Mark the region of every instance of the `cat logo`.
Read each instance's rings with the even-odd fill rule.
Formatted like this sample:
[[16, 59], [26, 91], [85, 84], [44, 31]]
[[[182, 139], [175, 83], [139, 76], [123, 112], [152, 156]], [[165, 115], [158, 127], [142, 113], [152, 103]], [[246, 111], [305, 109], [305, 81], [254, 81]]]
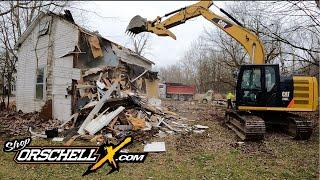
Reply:
[[290, 92], [288, 91], [283, 91], [282, 94], [282, 100], [288, 101], [290, 96]]

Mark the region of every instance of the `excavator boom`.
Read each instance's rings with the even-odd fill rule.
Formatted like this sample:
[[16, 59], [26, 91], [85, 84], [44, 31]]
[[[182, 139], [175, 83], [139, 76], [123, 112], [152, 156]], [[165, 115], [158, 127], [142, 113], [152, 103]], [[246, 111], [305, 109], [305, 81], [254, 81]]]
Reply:
[[142, 32], [150, 32], [156, 34], [160, 36], [169, 36], [176, 40], [176, 37], [169, 29], [184, 23], [188, 20], [197, 17], [201, 15], [202, 16], [224, 31], [236, 40], [245, 48], [249, 55], [251, 59], [251, 64], [264, 64], [264, 47], [262, 43], [259, 39], [256, 34], [241, 26], [239, 22], [234, 23], [216, 14], [209, 10], [210, 6], [214, 3], [211, 1], [201, 1], [197, 3], [174, 11], [163, 16], [167, 19], [163, 20], [159, 17], [152, 21], [148, 21], [144, 18], [138, 15], [133, 18], [130, 22], [127, 28], [127, 32], [134, 34], [138, 34]]

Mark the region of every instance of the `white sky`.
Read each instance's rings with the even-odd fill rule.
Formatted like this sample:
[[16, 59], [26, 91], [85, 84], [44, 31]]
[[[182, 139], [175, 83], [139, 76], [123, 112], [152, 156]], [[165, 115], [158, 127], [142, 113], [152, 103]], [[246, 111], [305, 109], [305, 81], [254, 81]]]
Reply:
[[[180, 8], [196, 3], [196, 1], [100, 1], [96, 2], [78, 2], [81, 6], [82, 9], [86, 9], [100, 15], [101, 17], [92, 13], [83, 13], [85, 21], [85, 26], [90, 27], [90, 30], [97, 30], [104, 37], [129, 48], [130, 46], [129, 36], [124, 33], [128, 24], [132, 17], [139, 15], [149, 20], [153, 20], [158, 16], [162, 16], [165, 14]], [[198, 17], [188, 21], [184, 24], [170, 29], [176, 36], [178, 40], [174, 40], [169, 37], [160, 37], [154, 34], [151, 34], [151, 48], [145, 56], [149, 59], [155, 62], [157, 67], [165, 66], [167, 65], [176, 63], [183, 55], [192, 41], [196, 40], [202, 32], [204, 28], [215, 28], [214, 25], [202, 17]], [[220, 1], [213, 3], [223, 8], [224, 2]], [[216, 7], [212, 6], [210, 9], [215, 12], [219, 12]], [[104, 17], [116, 17], [114, 18], [102, 18]]]

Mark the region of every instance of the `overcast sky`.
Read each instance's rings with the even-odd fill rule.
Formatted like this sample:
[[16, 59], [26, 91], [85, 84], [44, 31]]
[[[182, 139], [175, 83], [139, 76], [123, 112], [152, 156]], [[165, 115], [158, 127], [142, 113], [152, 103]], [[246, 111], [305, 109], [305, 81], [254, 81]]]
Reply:
[[[97, 30], [103, 36], [110, 40], [130, 48], [130, 43], [129, 36], [124, 33], [128, 24], [132, 17], [139, 15], [149, 20], [153, 20], [158, 16], [162, 16], [167, 13], [180, 8], [196, 3], [196, 1], [117, 1], [99, 1], [97, 2], [78, 2], [81, 8], [96, 12], [96, 14], [92, 13], [82, 13], [82, 19], [86, 26], [91, 28], [89, 30]], [[146, 57], [155, 62], [158, 67], [176, 63], [181, 57], [192, 41], [196, 40], [203, 30], [205, 28], [214, 28], [213, 24], [202, 17], [198, 17], [188, 21], [184, 24], [170, 29], [176, 36], [178, 40], [174, 40], [169, 37], [160, 37], [154, 34], [151, 34], [151, 48], [146, 55]], [[224, 2], [219, 1], [214, 3], [223, 8]], [[213, 5], [210, 9], [219, 14], [217, 9]], [[80, 20], [81, 18], [75, 18]]]

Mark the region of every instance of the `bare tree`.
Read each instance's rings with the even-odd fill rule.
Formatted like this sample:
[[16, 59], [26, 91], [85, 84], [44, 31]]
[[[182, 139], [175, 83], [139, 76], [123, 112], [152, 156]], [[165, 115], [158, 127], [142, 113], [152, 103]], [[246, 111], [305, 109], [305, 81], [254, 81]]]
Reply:
[[229, 89], [235, 84], [232, 78], [231, 68], [224, 63], [224, 58], [222, 52], [215, 52], [207, 48], [206, 43], [203, 39], [199, 38], [199, 40], [192, 42], [189, 47], [185, 53], [176, 64], [165, 67], [160, 68], [159, 73], [163, 80], [167, 82], [172, 82], [181, 83], [189, 85], [196, 85], [198, 92], [203, 93], [211, 89], [217, 92], [224, 92]]
[[148, 50], [150, 50], [151, 45], [150, 40], [150, 34], [148, 33], [141, 33], [135, 36], [136, 37], [131, 37], [131, 43], [134, 49], [134, 52], [142, 56], [146, 54]]
[[[265, 62], [273, 64], [276, 63], [280, 64], [282, 73], [292, 73], [297, 72], [309, 75], [318, 75], [319, 71], [320, 47], [319, 21], [320, 17], [320, 13], [314, 1], [289, 1], [273, 2], [269, 1], [265, 2], [252, 2], [244, 1], [242, 2], [231, 2], [227, 4], [226, 10], [231, 14], [247, 28], [257, 35], [264, 45], [265, 49]], [[204, 92], [210, 89], [221, 92], [223, 92], [236, 84], [232, 74], [239, 66], [248, 62], [249, 57], [243, 47], [224, 32], [212, 25], [212, 29], [205, 29], [198, 41], [192, 42], [189, 49], [186, 50], [185, 54], [177, 64], [161, 68], [160, 75], [164, 76], [169, 80], [179, 82], [196, 84], [199, 92]]]
[[[320, 53], [319, 48], [319, 44], [320, 28], [319, 24], [320, 14], [314, 2], [310, 1], [270, 2], [272, 1], [262, 2], [232, 2], [226, 6], [226, 10], [253, 32], [258, 36], [263, 43], [265, 48], [265, 63], [280, 63], [282, 72], [289, 72], [292, 61], [299, 62], [293, 65], [295, 66], [314, 66], [319, 67], [319, 60], [316, 55]], [[213, 41], [212, 46], [217, 47], [222, 50], [224, 54], [228, 55], [229, 59], [235, 58], [233, 62], [243, 63], [243, 56], [237, 57], [232, 53], [239, 44], [237, 43], [233, 44], [224, 37], [225, 36], [220, 30], [204, 32], [204, 37]], [[218, 42], [219, 39], [223, 41]], [[239, 52], [235, 53], [239, 55]]]
[[159, 73], [161, 80], [167, 82], [184, 83], [183, 80], [182, 76], [183, 74], [182, 68], [178, 65], [180, 64], [173, 64], [175, 65], [170, 65], [166, 67], [160, 67], [159, 69]]

